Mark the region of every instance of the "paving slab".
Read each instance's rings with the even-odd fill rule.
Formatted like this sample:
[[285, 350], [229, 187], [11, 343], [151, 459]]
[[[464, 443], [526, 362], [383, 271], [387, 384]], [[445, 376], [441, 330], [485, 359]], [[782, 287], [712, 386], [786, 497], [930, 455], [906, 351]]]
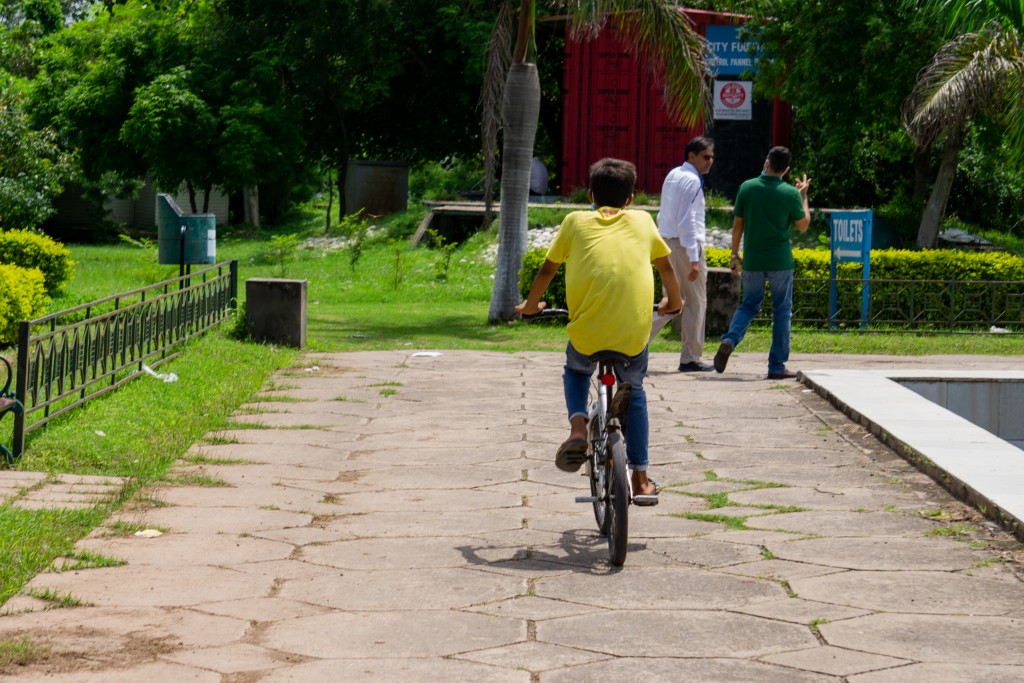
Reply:
[[902, 667], [910, 662], [908, 660], [859, 652], [828, 646], [765, 656], [761, 660], [798, 669], [840, 676], [848, 676], [859, 673]]
[[529, 671], [455, 659], [408, 658], [399, 660], [365, 659], [337, 659], [312, 662], [284, 669], [276, 669], [261, 677], [261, 683], [301, 683], [313, 681], [344, 681], [348, 683], [378, 683], [382, 681], [450, 681], [454, 683], [476, 683], [483, 681], [498, 683], [531, 683], [531, 675]]
[[989, 552], [980, 548], [972, 548], [966, 544], [951, 547], [941, 540], [929, 538], [824, 538], [820, 539], [805, 539], [789, 542], [771, 544], [770, 550], [774, 556], [784, 560], [847, 569], [899, 571], [925, 570], [938, 571], [953, 571], [969, 569], [992, 556]]
[[1024, 666], [1024, 626], [1019, 619], [967, 615], [873, 614], [862, 617], [818, 626], [827, 643], [850, 649], [897, 657], [919, 662], [967, 665], [987, 665], [994, 664]]
[[960, 683], [964, 681], [985, 681], [985, 683], [1018, 683], [1024, 679], [1024, 667], [977, 664], [973, 665], [941, 664], [914, 664], [903, 667], [855, 675], [847, 677], [848, 683], [906, 683], [906, 681], [928, 681], [932, 683]]
[[545, 683], [569, 683], [604, 680], [637, 681], [664, 683], [677, 683], [681, 681], [714, 681], [718, 683], [749, 683], [754, 680], [760, 683], [841, 683], [839, 678], [795, 670], [791, 668], [735, 659], [714, 658], [683, 659], [676, 657], [660, 658], [619, 658], [546, 673], [543, 679]]
[[818, 645], [809, 629], [798, 625], [775, 622], [751, 616], [702, 610], [650, 611], [633, 609], [614, 614], [614, 620], [606, 614], [591, 614], [546, 621], [537, 624], [537, 640], [597, 652], [619, 657], [654, 657], [671, 653], [684, 654], [688, 657], [712, 658], [719, 657], [755, 658], [774, 653]]
[[901, 612], [915, 614], [983, 615], [1004, 615], [1024, 609], [1024, 582], [1014, 587], [988, 579], [943, 571], [914, 571], [879, 571], [845, 572], [791, 581], [791, 587], [798, 594], [808, 599], [841, 604], [876, 611]]
[[[195, 478], [141, 492], [164, 506], [125, 506], [75, 547], [128, 561], [124, 566], [41, 573], [0, 609], [0, 640], [26, 637], [49, 650], [49, 658], [0, 671], [3, 680], [89, 681], [485, 681], [535, 683], [597, 680], [880, 683], [902, 681], [1024, 680], [1024, 545], [964, 504], [802, 383], [765, 380], [764, 354], [737, 352], [724, 375], [676, 373], [677, 354], [654, 354], [647, 384], [652, 426], [651, 475], [667, 487], [655, 509], [631, 508], [629, 554], [624, 568], [613, 568], [590, 506], [573, 500], [587, 492], [585, 478], [556, 470], [552, 454], [567, 432], [561, 393], [562, 354], [447, 351], [426, 355], [411, 350], [332, 354], [308, 353], [239, 411], [233, 429], [212, 433], [191, 448], [174, 473], [218, 478], [229, 486], [202, 486]], [[0, 471], [0, 497], [30, 505], [101, 505], [124, 484], [118, 480]], [[992, 372], [1024, 370], [1024, 358], [916, 357], [795, 356], [791, 365], [804, 371], [914, 369], [960, 366]], [[113, 534], [114, 520], [166, 531], [153, 539]], [[56, 595], [78, 600], [79, 607], [48, 609]], [[707, 496], [725, 494], [726, 506], [711, 508]]]

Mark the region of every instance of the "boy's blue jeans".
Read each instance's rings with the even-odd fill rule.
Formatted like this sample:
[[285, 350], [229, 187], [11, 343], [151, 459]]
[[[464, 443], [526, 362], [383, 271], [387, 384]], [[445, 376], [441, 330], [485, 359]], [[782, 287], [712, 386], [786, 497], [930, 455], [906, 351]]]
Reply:
[[[628, 383], [633, 387], [627, 420], [628, 431], [624, 434], [630, 467], [635, 470], [644, 471], [648, 469], [648, 452], [649, 426], [646, 396], [643, 383], [648, 367], [648, 347], [639, 354], [631, 358], [627, 366], [615, 365], [615, 373], [620, 383]], [[580, 353], [569, 343], [566, 350], [566, 362], [563, 375], [563, 384], [569, 419], [577, 415], [587, 417], [587, 402], [590, 386], [590, 380], [597, 365], [587, 356]]]
[[772, 342], [768, 358], [768, 373], [783, 372], [789, 359], [793, 297], [793, 271], [748, 271], [744, 270], [742, 274], [742, 291], [741, 302], [732, 319], [729, 329], [722, 337], [722, 341], [730, 343], [734, 348], [742, 341], [753, 319], [760, 311], [764, 295], [766, 281], [771, 291], [773, 320], [772, 327]]

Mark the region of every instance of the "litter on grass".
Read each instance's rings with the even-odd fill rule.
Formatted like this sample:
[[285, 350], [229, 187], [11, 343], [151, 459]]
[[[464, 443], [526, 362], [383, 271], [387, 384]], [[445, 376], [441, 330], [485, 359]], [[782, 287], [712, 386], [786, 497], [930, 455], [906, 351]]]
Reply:
[[174, 373], [157, 373], [147, 365], [143, 364], [142, 368], [145, 373], [153, 377], [161, 380], [165, 382], [174, 382], [178, 380], [178, 376]]

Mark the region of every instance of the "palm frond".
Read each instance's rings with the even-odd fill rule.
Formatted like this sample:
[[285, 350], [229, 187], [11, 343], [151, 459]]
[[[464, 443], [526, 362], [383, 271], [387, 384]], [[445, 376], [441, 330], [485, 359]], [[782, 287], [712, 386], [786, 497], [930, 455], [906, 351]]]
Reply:
[[492, 209], [492, 201], [495, 173], [498, 136], [501, 124], [501, 108], [506, 77], [511, 60], [511, 53], [514, 31], [514, 18], [511, 0], [505, 0], [491, 35], [487, 53], [487, 70], [484, 77], [479, 106], [482, 113], [482, 148], [485, 177], [485, 222], [489, 223]]
[[631, 51], [644, 57], [660, 82], [664, 84], [664, 100], [669, 114], [688, 127], [709, 118], [712, 107], [712, 95], [707, 80], [707, 45], [678, 4], [664, 0], [574, 0], [567, 3], [571, 36], [578, 39], [594, 38], [609, 21], [620, 33]]
[[904, 105], [904, 122], [909, 134], [918, 146], [927, 146], [942, 129], [962, 125], [975, 114], [994, 110], [1003, 100], [1007, 83], [1007, 74], [1014, 69], [1014, 61], [1006, 56], [1008, 41], [1016, 41], [1016, 32], [1007, 33], [997, 24], [991, 23], [980, 32], [961, 35], [940, 48], [931, 62], [919, 75], [913, 91]]
[[934, 0], [924, 2], [925, 7], [935, 11], [944, 21], [949, 34], [978, 32], [993, 20], [998, 21], [1007, 28], [1013, 28], [1019, 31], [1024, 29], [1024, 0]]
[[1024, 37], [1020, 32], [1014, 32], [1017, 40], [1015, 53], [1008, 56], [1011, 66], [1008, 70], [1004, 91], [1005, 95], [1002, 112], [1006, 123], [1006, 128], [1011, 150], [1018, 163], [1024, 164], [1024, 46], [1021, 41]]

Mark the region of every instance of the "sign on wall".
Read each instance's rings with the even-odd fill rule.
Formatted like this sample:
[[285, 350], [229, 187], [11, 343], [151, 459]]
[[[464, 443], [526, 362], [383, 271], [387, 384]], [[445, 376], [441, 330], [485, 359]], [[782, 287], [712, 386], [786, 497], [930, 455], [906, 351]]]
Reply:
[[709, 73], [720, 76], [737, 76], [748, 70], [756, 72], [756, 57], [750, 57], [749, 50], [752, 44], [739, 40], [738, 31], [741, 27], [736, 25], [708, 25], [705, 37], [708, 44], [709, 53], [707, 63]]
[[714, 109], [713, 113], [716, 120], [736, 120], [747, 121], [752, 120], [752, 89], [753, 83], [749, 81], [722, 81], [716, 80], [714, 84]]

